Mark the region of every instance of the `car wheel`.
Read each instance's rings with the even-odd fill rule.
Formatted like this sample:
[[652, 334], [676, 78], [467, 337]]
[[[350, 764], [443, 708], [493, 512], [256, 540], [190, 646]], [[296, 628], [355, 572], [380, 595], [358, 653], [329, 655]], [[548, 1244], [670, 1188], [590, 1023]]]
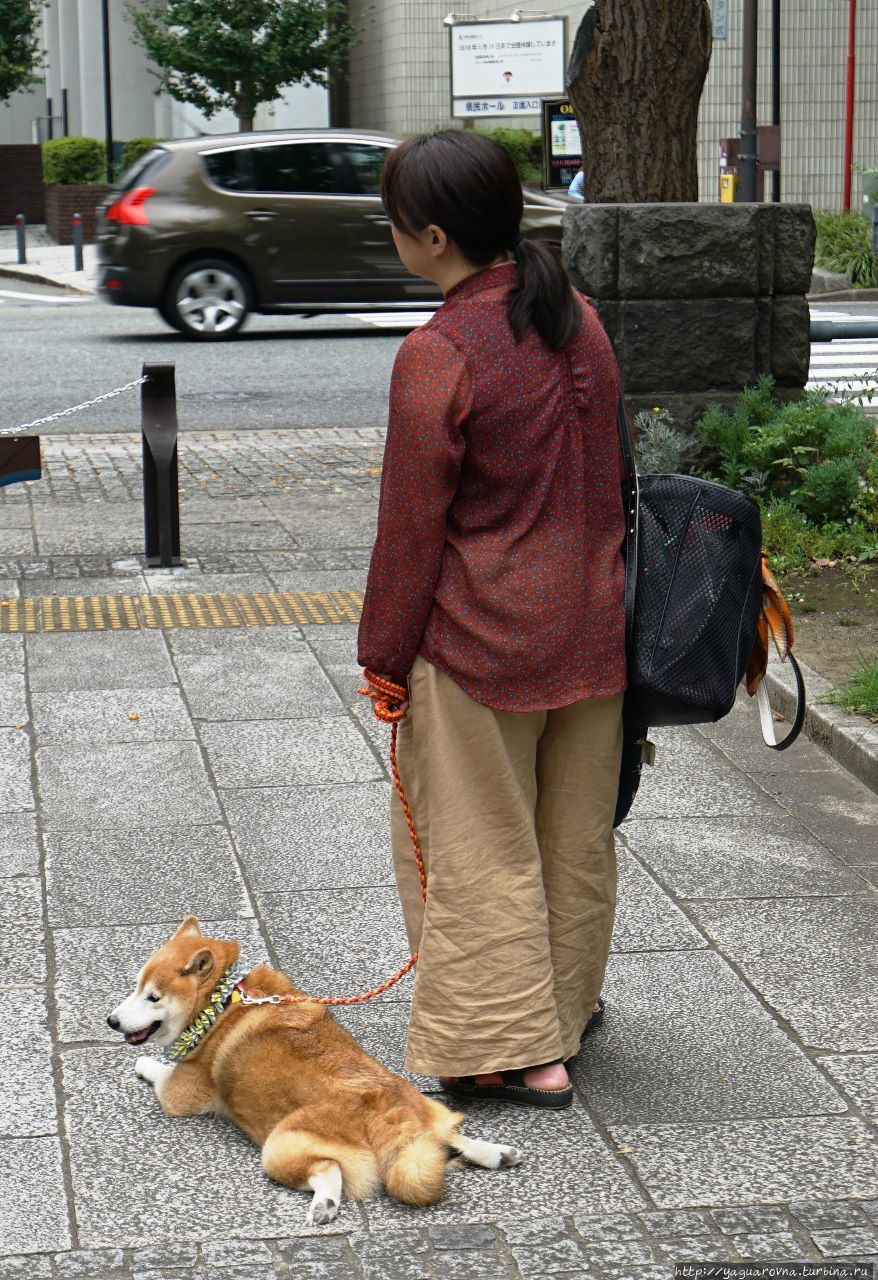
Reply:
[[192, 261], [179, 270], [172, 279], [159, 311], [163, 318], [187, 337], [203, 341], [220, 340], [232, 337], [240, 330], [251, 307], [249, 281], [241, 269], [223, 260], [205, 258]]

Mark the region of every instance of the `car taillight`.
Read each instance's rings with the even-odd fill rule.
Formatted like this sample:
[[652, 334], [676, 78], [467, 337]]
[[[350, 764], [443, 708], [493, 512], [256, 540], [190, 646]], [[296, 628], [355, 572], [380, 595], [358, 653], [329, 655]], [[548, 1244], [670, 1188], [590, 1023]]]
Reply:
[[153, 187], [140, 187], [124, 194], [110, 205], [106, 212], [106, 218], [122, 225], [148, 225], [149, 220], [143, 207], [145, 203], [157, 190]]

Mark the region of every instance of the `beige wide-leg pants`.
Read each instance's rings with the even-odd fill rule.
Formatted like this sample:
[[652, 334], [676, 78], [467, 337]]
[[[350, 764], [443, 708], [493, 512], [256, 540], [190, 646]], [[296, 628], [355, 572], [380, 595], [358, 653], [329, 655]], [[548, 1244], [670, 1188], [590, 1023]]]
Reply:
[[411, 707], [397, 734], [399, 768], [425, 858], [429, 891], [424, 909], [408, 827], [395, 788], [392, 799], [392, 841], [394, 864], [410, 945], [419, 951], [405, 1067], [425, 1075], [464, 1075], [532, 1066], [573, 1056], [602, 984], [609, 950], [616, 900], [616, 865], [612, 826], [619, 777], [622, 695], [587, 699], [557, 710], [522, 713], [496, 711], [473, 700], [448, 676], [418, 657], [410, 677]]

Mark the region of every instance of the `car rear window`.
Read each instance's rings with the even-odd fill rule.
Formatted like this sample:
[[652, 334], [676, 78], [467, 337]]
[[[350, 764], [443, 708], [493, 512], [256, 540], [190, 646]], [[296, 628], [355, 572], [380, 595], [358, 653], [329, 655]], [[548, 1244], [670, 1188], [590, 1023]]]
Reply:
[[302, 142], [249, 148], [241, 147], [226, 151], [205, 153], [203, 159], [208, 176], [215, 185], [231, 190], [273, 194], [338, 194], [350, 188], [337, 162], [335, 143]]
[[168, 161], [171, 153], [162, 148], [153, 148], [138, 159], [125, 171], [115, 189], [120, 192], [125, 192], [138, 185], [145, 185], [148, 179], [152, 179]]

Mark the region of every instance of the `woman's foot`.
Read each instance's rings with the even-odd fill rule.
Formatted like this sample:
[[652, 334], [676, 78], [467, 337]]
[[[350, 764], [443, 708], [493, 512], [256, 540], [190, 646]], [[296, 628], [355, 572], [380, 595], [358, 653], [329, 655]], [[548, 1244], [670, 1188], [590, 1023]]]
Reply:
[[[522, 1078], [526, 1087], [540, 1090], [561, 1092], [569, 1088], [569, 1079], [566, 1067], [559, 1061], [524, 1069]], [[476, 1086], [502, 1086], [504, 1082], [502, 1071], [475, 1075], [472, 1079]], [[443, 1084], [458, 1084], [462, 1077], [450, 1076], [443, 1078]], [[594, 1006], [593, 1013], [603, 1013], [604, 1006], [602, 1001], [597, 1001]]]

